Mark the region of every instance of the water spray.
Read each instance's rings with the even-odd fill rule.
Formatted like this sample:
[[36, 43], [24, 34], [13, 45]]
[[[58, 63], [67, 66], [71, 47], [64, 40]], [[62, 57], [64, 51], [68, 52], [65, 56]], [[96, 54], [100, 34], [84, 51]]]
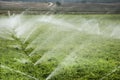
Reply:
[[31, 79], [38, 80], [40, 80], [32, 76], [25, 73], [18, 70], [15, 70], [7, 66], [1, 64], [0, 66], [1, 68], [9, 70], [13, 72], [18, 73], [27, 77]]

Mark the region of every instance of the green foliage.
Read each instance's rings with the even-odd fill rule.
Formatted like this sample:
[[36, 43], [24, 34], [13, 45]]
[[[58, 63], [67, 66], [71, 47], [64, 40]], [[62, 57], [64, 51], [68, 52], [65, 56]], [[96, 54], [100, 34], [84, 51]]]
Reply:
[[[118, 66], [120, 66], [120, 40], [118, 39], [92, 34], [90, 34], [83, 32], [77, 32], [73, 30], [72, 31], [70, 30], [62, 31], [62, 29], [57, 27], [51, 28], [53, 29], [48, 29], [48, 26], [56, 26], [54, 25], [46, 24], [42, 24], [43, 27], [39, 28], [35, 31], [37, 33], [33, 33], [29, 39], [29, 40], [24, 43], [23, 44], [22, 40], [13, 36], [14, 40], [9, 40], [1, 38], [0, 39], [0, 61], [1, 65], [5, 65], [11, 69], [5, 69], [7, 68], [0, 67], [0, 79], [3, 80], [33, 80], [33, 79], [27, 76], [15, 71], [16, 70], [20, 71], [26, 74], [36, 78], [39, 80], [46, 80], [47, 77], [53, 72], [57, 69], [59, 69], [58, 70], [55, 75], [54, 75], [49, 79], [52, 80], [98, 80], [104, 77], [105, 77], [104, 80], [119, 80], [120, 69], [119, 68], [117, 69]], [[64, 19], [71, 23], [73, 23], [77, 26], [83, 23], [81, 21], [77, 22], [79, 19], [83, 17], [87, 20], [94, 19], [98, 18], [97, 19], [99, 22], [101, 27], [100, 28], [101, 30], [105, 28], [106, 24], [106, 22], [109, 23], [113, 22], [115, 24], [116, 22], [119, 26], [119, 20], [116, 16], [114, 17], [110, 15], [82, 15], [82, 17], [78, 15], [65, 15], [63, 16], [59, 15], [54, 16], [59, 18], [64, 17]], [[52, 33], [53, 32], [57, 31], [58, 29], [60, 30], [61, 29], [62, 32], [56, 32], [54, 38], [47, 42], [48, 43], [43, 45], [42, 44], [49, 38], [49, 37]], [[36, 45], [42, 46], [42, 48], [34, 53], [34, 55], [30, 56], [29, 55], [30, 53], [36, 49]], [[42, 58], [44, 56], [45, 56], [45, 60], [36, 65], [34, 65], [36, 61]], [[40, 37], [36, 41], [36, 43], [28, 48], [27, 48], [30, 44], [36, 37]], [[59, 42], [65, 39], [67, 39], [67, 41], [63, 42]], [[112, 73], [110, 72], [115, 69], [116, 67], [116, 71]], [[77, 35], [72, 35], [73, 33], [77, 33]], [[16, 47], [12, 46], [10, 45], [17, 45]], [[106, 76], [106, 75], [110, 73], [111, 73], [110, 75]], [[45, 32], [49, 32], [46, 35]], [[57, 45], [59, 44], [65, 44], [63, 45]], [[77, 47], [77, 51], [76, 53], [75, 51]], [[69, 56], [71, 57], [69, 58], [65, 58]], [[24, 59], [28, 61], [24, 62]], [[78, 20], [73, 20], [77, 18]], [[72, 36], [72, 38], [69, 37]], [[72, 56], [69, 55], [73, 54], [72, 55]], [[100, 17], [103, 16], [102, 18]], [[103, 21], [100, 20], [102, 19]]]

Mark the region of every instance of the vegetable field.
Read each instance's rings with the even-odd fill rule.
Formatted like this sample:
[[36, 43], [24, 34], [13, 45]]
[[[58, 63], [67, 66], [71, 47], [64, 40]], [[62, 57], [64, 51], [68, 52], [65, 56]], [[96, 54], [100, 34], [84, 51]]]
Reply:
[[0, 80], [120, 80], [120, 15], [114, 15], [116, 14], [108, 15], [73, 15], [27, 15], [19, 14], [21, 15], [5, 16], [0, 15]]

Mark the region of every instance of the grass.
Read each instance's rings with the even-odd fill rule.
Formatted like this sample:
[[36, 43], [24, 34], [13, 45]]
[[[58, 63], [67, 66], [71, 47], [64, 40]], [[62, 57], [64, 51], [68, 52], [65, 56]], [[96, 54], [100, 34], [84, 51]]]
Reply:
[[[18, 38], [16, 35], [16, 33], [10, 34], [4, 32], [0, 35], [4, 36], [6, 38], [0, 37], [0, 64], [1, 62], [0, 71], [0, 79], [3, 80], [47, 80], [45, 79], [54, 80], [119, 80], [120, 78], [119, 73], [120, 75], [120, 40], [118, 34], [116, 37], [116, 34], [111, 37], [112, 32], [115, 28], [120, 29], [120, 15], [65, 15], [41, 16], [30, 16], [26, 15], [21, 18], [21, 24], [25, 24], [25, 29], [26, 29], [23, 35]], [[35, 31], [34, 31], [27, 40], [26, 38], [30, 33], [33, 29], [35, 27], [36, 27]], [[7, 18], [8, 17], [1, 16], [0, 23], [2, 24], [4, 23], [1, 23], [3, 18]], [[82, 28], [83, 31], [78, 31], [79, 27]], [[99, 30], [103, 34], [98, 34]], [[8, 36], [12, 38], [13, 39], [7, 39]], [[26, 39], [25, 44], [23, 43], [25, 39]], [[100, 29], [96, 28], [97, 25]], [[24, 29], [24, 25], [22, 25], [23, 27], [23, 31]], [[0, 28], [3, 29], [2, 25]], [[29, 55], [33, 52], [31, 56]], [[42, 19], [42, 21], [38, 21]], [[44, 21], [47, 20], [49, 21]], [[37, 63], [36, 65], [34, 64]]]

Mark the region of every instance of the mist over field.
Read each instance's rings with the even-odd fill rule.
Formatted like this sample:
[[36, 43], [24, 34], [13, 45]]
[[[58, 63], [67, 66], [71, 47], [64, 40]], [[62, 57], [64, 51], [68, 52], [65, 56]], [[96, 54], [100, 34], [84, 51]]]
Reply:
[[120, 80], [120, 0], [0, 0], [0, 80]]

